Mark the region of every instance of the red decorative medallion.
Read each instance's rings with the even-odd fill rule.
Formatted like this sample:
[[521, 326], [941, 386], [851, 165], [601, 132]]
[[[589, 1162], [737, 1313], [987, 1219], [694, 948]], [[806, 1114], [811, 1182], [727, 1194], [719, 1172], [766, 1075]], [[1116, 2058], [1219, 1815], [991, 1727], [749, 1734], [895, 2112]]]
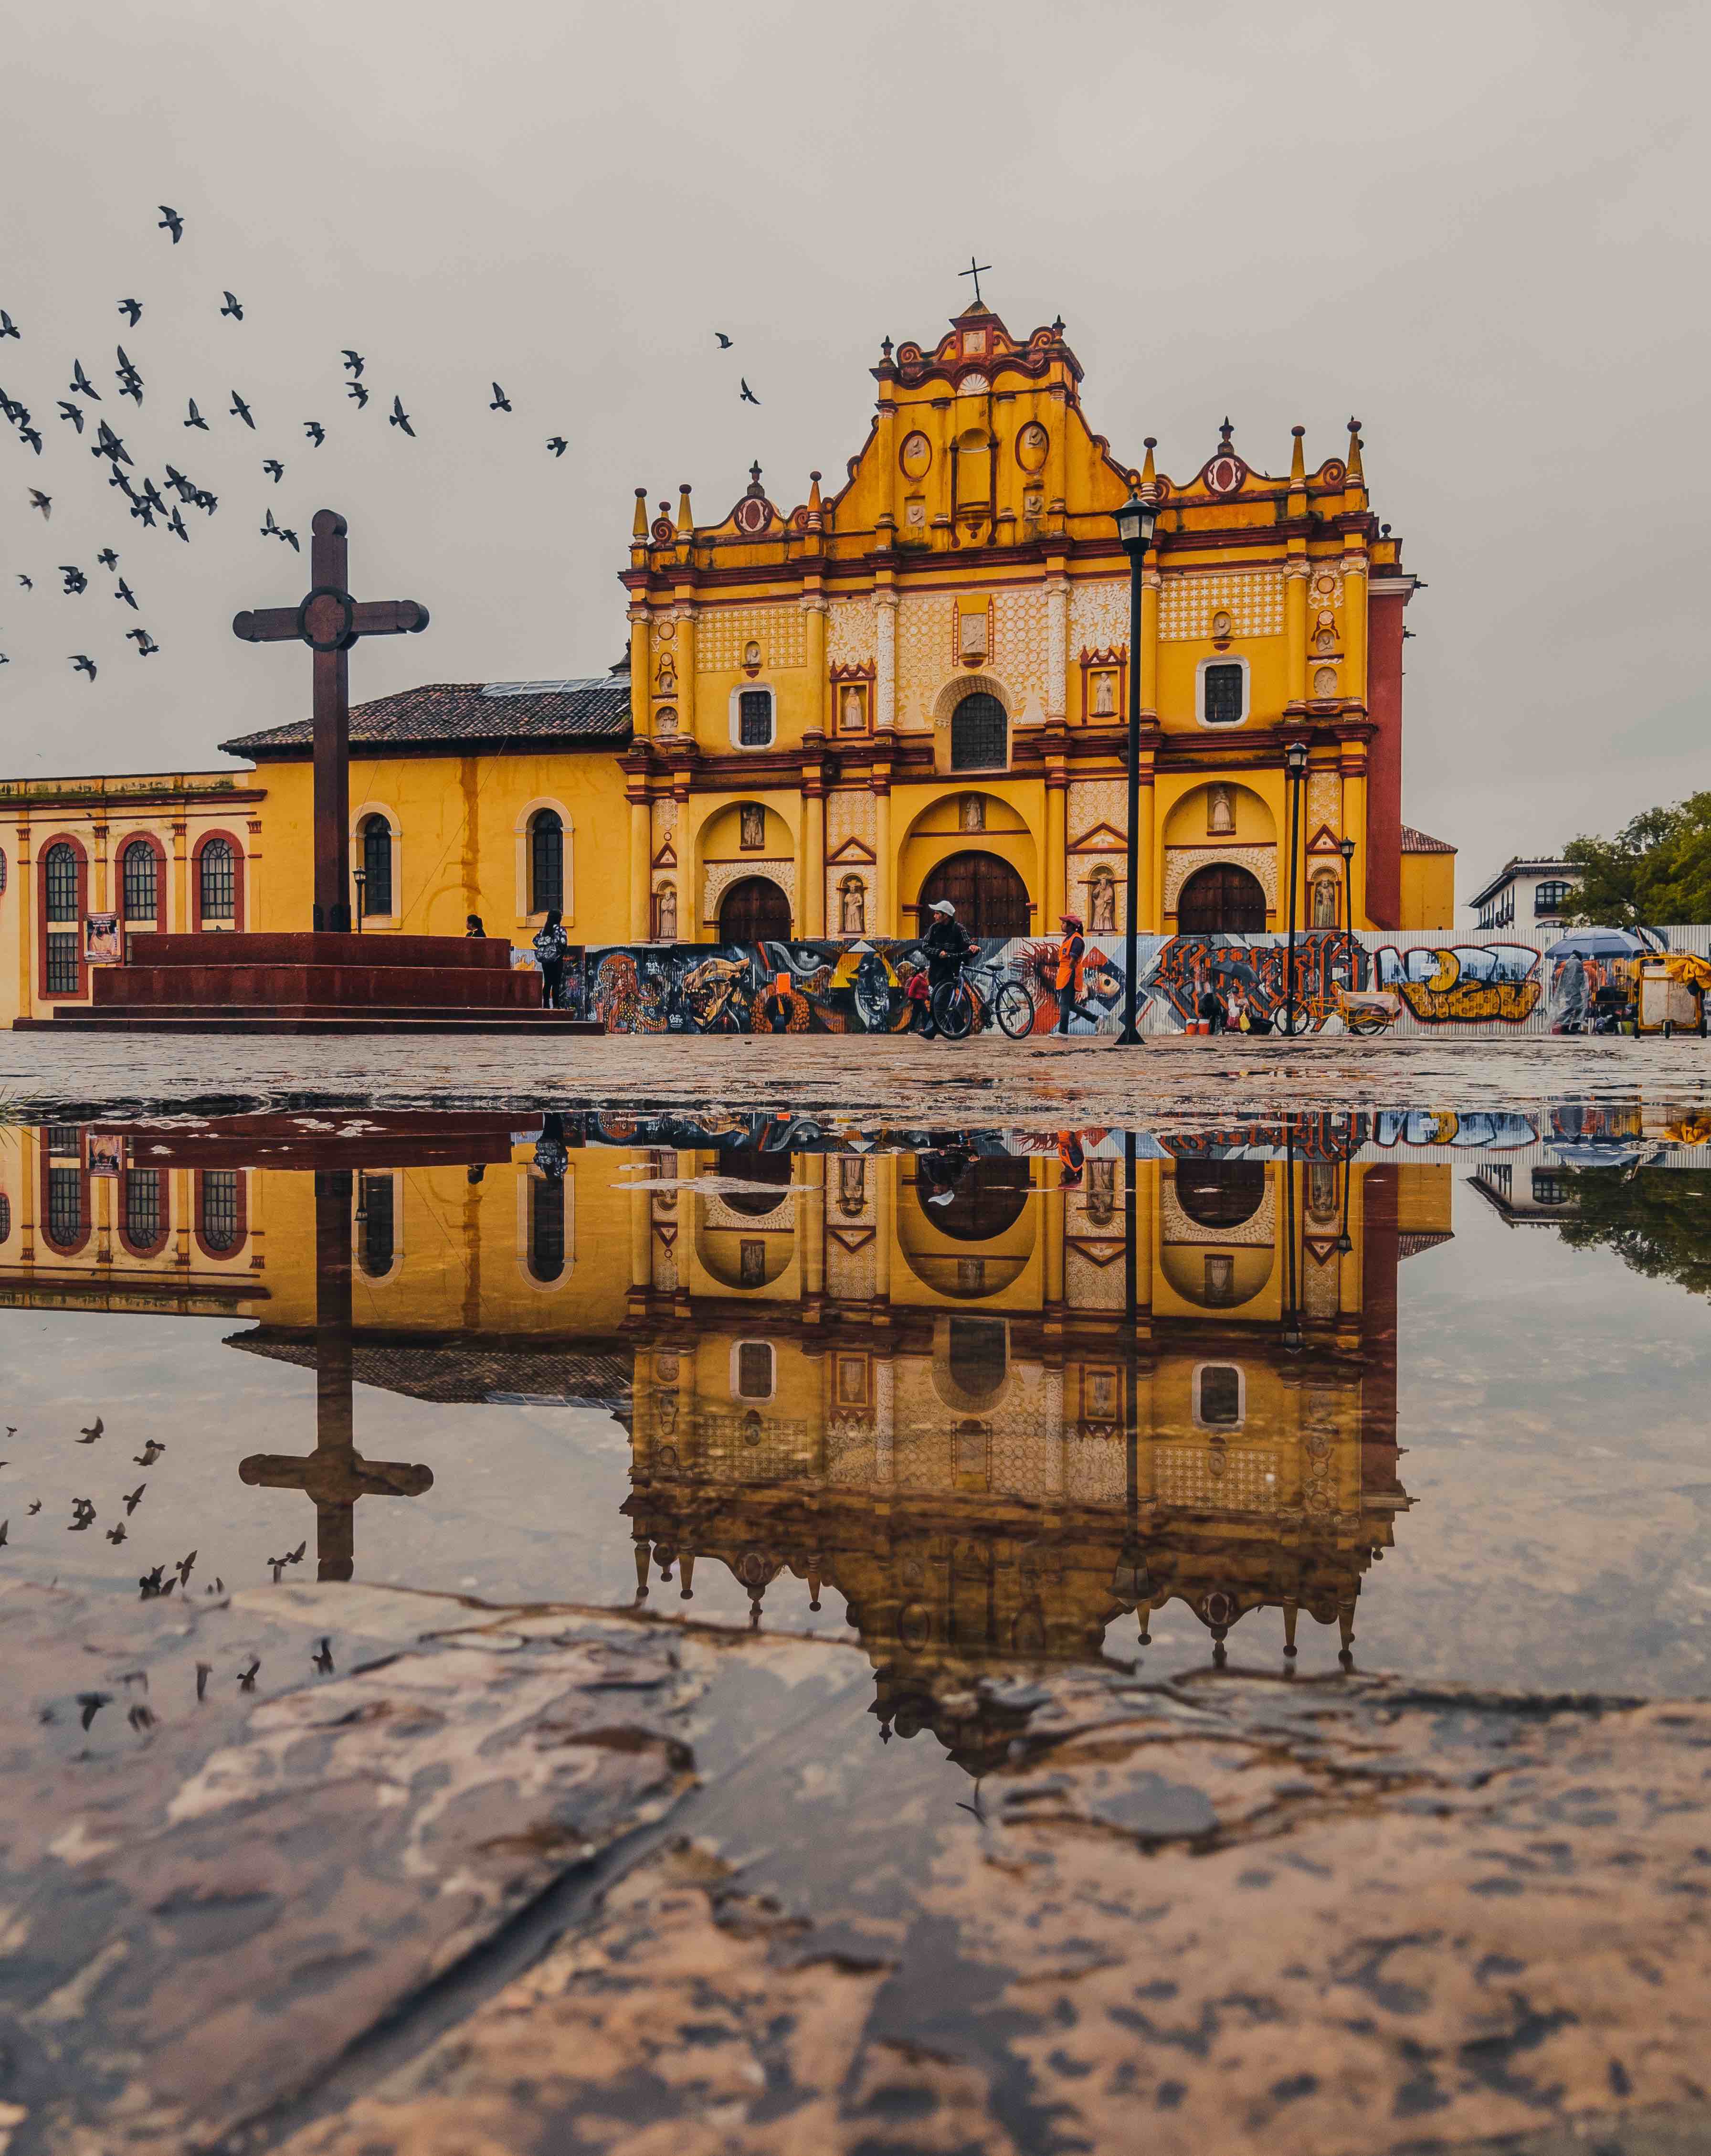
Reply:
[[740, 530], [751, 536], [766, 531], [773, 518], [771, 504], [762, 498], [748, 495], [737, 504], [735, 512], [735, 520]]
[[1202, 476], [1209, 491], [1222, 495], [1232, 495], [1239, 490], [1247, 475], [1247, 468], [1240, 459], [1228, 452], [1214, 456], [1205, 468]]

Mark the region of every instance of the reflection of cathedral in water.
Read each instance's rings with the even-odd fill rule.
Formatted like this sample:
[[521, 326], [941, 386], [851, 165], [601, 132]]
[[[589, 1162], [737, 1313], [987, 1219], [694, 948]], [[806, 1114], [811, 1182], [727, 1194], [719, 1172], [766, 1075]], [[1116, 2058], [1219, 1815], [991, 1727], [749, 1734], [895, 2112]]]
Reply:
[[1125, 1161], [1094, 1153], [1065, 1172], [1058, 1158], [869, 1155], [660, 1154], [633, 1203], [629, 1332], [636, 1342], [632, 1516], [640, 1587], [661, 1573], [691, 1595], [697, 1562], [725, 1563], [747, 1591], [756, 1623], [778, 1593], [840, 1594], [877, 1669], [877, 1713], [906, 1734], [928, 1722], [971, 1763], [1001, 1729], [973, 1712], [966, 1677], [1005, 1661], [1096, 1656], [1114, 1618], [1182, 1604], [1221, 1657], [1231, 1629], [1263, 1609], [1279, 1612], [1276, 1645], [1292, 1656], [1302, 1614], [1350, 1642], [1360, 1580], [1407, 1502], [1396, 1474], [1396, 1282], [1400, 1258], [1448, 1232], [1447, 1170], [1310, 1158], [1200, 1157], [1142, 1160], [1135, 1173], [1135, 1324], [1128, 1324]]
[[1350, 1642], [1360, 1581], [1407, 1502], [1396, 1473], [1396, 1294], [1400, 1260], [1448, 1233], [1449, 1168], [1348, 1160], [1334, 1124], [1227, 1134], [1232, 1146], [1142, 1139], [1131, 1192], [1121, 1138], [1069, 1137], [1032, 1155], [910, 1132], [911, 1151], [771, 1149], [750, 1127], [660, 1133], [697, 1141], [677, 1152], [630, 1145], [607, 1123], [523, 1135], [503, 1127], [371, 1133], [356, 1152], [320, 1124], [297, 1133], [261, 1118], [247, 1133], [13, 1132], [0, 1155], [0, 1297], [52, 1306], [172, 1312], [246, 1321], [233, 1346], [318, 1371], [315, 1445], [242, 1460], [243, 1478], [282, 1509], [313, 1501], [322, 1577], [361, 1577], [363, 1498], [457, 1504], [457, 1493], [412, 1460], [366, 1460], [355, 1445], [352, 1383], [426, 1399], [604, 1404], [631, 1424], [638, 1585], [692, 1599], [698, 1563], [728, 1566], [760, 1621], [783, 1600], [843, 1602], [877, 1669], [876, 1712], [904, 1734], [930, 1723], [971, 1764], [1002, 1730], [974, 1707], [969, 1676], [1010, 1661], [1096, 1656], [1113, 1620], [1130, 1612], [1140, 1632], [1178, 1604], [1219, 1653], [1230, 1634], [1289, 1653], [1303, 1616]]

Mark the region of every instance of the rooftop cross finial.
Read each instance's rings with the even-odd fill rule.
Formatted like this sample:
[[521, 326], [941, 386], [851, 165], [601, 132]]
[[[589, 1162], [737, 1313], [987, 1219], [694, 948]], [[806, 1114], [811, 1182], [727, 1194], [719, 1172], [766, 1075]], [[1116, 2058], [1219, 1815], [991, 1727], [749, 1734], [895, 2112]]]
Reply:
[[752, 490], [759, 490], [761, 484], [761, 470], [757, 460], [750, 465], [750, 483]]
[[992, 264], [979, 264], [971, 254], [970, 268], [958, 274], [973, 279], [975, 302], [977, 305], [982, 303], [978, 280], [980, 274], [990, 272]]
[[1223, 446], [1227, 449], [1231, 445], [1233, 429], [1232, 422], [1227, 415], [1222, 424], [1220, 431]]

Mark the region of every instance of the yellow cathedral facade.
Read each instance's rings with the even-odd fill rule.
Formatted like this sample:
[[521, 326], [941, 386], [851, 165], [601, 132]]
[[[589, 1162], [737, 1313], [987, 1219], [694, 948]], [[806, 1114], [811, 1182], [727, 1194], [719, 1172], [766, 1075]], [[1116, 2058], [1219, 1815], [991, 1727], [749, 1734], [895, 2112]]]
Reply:
[[[981, 935], [1050, 935], [1067, 908], [1097, 934], [1121, 934], [1132, 902], [1142, 932], [1277, 931], [1287, 927], [1293, 804], [1299, 923], [1411, 932], [1452, 924], [1454, 850], [1401, 822], [1403, 613], [1417, 582], [1369, 501], [1359, 429], [1310, 470], [1299, 427], [1282, 477], [1249, 464], [1227, 424], [1184, 479], [1115, 454], [1083, 412], [1082, 369], [1058, 321], [1019, 338], [976, 303], [934, 344], [882, 344], [872, 419], [841, 485], [786, 511], [767, 495], [760, 470], [726, 514], [698, 524], [686, 485], [650, 512], [638, 489], [626, 566], [629, 650], [610, 674], [559, 681], [423, 685], [352, 711], [351, 840], [365, 932], [455, 934], [477, 912], [491, 934], [525, 944], [552, 905], [581, 945], [909, 936], [941, 896]], [[139, 929], [302, 929], [310, 918], [312, 768], [308, 720], [222, 742], [254, 768], [118, 780], [19, 781], [0, 790], [0, 1016], [40, 1014], [90, 993], [77, 926], [91, 911]], [[1130, 649], [1130, 572], [1114, 513], [1136, 485], [1157, 505], [1156, 542], [1145, 561], [1138, 649]], [[1141, 727], [1138, 888], [1125, 887], [1127, 716], [1130, 667], [1138, 670]], [[1283, 751], [1301, 742], [1309, 760], [1292, 805]]]

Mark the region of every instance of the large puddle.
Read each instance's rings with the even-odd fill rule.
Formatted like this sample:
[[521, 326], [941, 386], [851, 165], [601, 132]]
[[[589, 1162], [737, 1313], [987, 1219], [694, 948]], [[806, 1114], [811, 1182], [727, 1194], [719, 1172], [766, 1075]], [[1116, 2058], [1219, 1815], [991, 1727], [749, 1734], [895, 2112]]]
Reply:
[[1320, 1116], [1181, 1134], [898, 1130], [769, 1120], [351, 1114], [0, 1130], [0, 1336], [5, 1363], [0, 1571], [129, 1599], [319, 1577], [454, 1592], [487, 1604], [569, 1600], [860, 1640], [882, 1732], [933, 1736], [966, 1765], [1004, 1730], [971, 1725], [969, 1677], [1108, 1656], [1161, 1676], [1210, 1664], [1628, 1693], [1711, 1693], [1711, 1471], [1705, 1457], [1711, 1165], [1698, 1127], [1634, 1111], [1555, 1109], [1501, 1116]]

